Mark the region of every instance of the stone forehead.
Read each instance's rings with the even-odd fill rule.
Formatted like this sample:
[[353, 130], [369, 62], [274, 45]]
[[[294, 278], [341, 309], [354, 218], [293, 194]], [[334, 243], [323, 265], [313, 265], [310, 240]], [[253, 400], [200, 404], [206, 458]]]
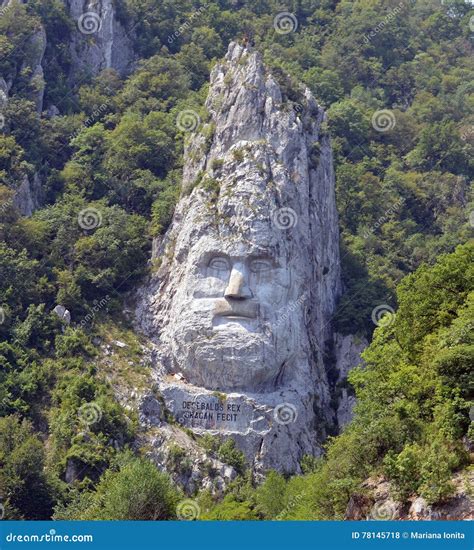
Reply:
[[189, 256], [194, 256], [211, 257], [215, 255], [224, 255], [235, 259], [244, 258], [249, 256], [260, 257], [275, 257], [280, 256], [283, 251], [276, 243], [268, 241], [254, 240], [228, 237], [209, 236], [202, 237], [193, 243], [189, 251]]
[[[245, 207], [233, 209], [216, 209], [210, 212], [197, 197], [191, 197], [191, 203], [182, 223], [179, 224], [175, 242], [175, 252], [182, 259], [186, 256], [192, 256], [196, 261], [199, 256], [218, 254], [224, 254], [232, 257], [259, 256], [268, 256], [277, 258], [281, 261], [302, 254], [305, 241], [298, 232], [298, 217], [293, 210], [288, 214], [289, 218], [285, 218], [286, 214], [284, 210], [275, 208], [270, 201], [266, 209], [261, 207], [256, 213]], [[282, 224], [295, 222], [295, 227], [286, 227]]]

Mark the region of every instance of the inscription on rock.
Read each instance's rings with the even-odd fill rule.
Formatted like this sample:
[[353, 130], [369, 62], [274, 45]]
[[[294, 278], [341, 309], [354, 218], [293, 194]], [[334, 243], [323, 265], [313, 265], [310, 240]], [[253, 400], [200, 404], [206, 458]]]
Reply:
[[180, 423], [190, 427], [217, 428], [230, 424], [239, 425], [244, 416], [249, 416], [242, 414], [242, 403], [223, 402], [219, 401], [214, 402], [202, 401], [191, 401], [183, 400], [178, 406], [175, 415]]

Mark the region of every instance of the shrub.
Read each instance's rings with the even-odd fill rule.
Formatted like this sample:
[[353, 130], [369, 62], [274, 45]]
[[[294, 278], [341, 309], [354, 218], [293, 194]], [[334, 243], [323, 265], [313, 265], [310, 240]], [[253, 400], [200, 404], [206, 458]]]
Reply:
[[227, 464], [235, 468], [238, 474], [243, 474], [245, 470], [245, 457], [243, 453], [237, 449], [235, 443], [233, 439], [229, 438], [218, 448], [217, 454], [218, 458]]
[[283, 476], [274, 471], [270, 471], [267, 476], [263, 484], [257, 488], [256, 493], [257, 509], [266, 519], [274, 519], [285, 507], [286, 497], [286, 482]]
[[31, 423], [14, 415], [0, 418], [0, 495], [7, 497], [7, 501], [3, 503], [5, 507], [5, 514], [7, 519], [49, 519], [52, 511], [52, 500], [51, 489], [44, 475], [44, 448], [38, 437], [34, 435]]
[[215, 159], [217, 158], [213, 159], [211, 163], [211, 167], [213, 171], [218, 171], [222, 168], [224, 163], [223, 159]]
[[254, 520], [258, 519], [257, 515], [251, 508], [250, 502], [240, 502], [232, 495], [227, 495], [222, 502], [216, 505], [204, 519], [213, 520]]
[[244, 160], [244, 152], [243, 148], [237, 148], [232, 151], [232, 154], [235, 161], [240, 163], [241, 162]]
[[393, 451], [389, 451], [384, 460], [385, 473], [392, 482], [395, 490], [395, 494], [397, 498], [403, 501], [418, 490], [420, 484], [421, 474], [421, 461], [423, 454], [422, 450], [418, 445], [414, 444], [405, 446], [402, 452], [397, 455]]
[[117, 470], [109, 469], [102, 477], [94, 493], [85, 493], [79, 497], [79, 502], [71, 504], [70, 514], [67, 510], [58, 510], [57, 519], [103, 520], [167, 520], [176, 518], [176, 506], [180, 498], [180, 493], [173, 485], [168, 475], [157, 470], [156, 466], [147, 460], [125, 456], [124, 461]]

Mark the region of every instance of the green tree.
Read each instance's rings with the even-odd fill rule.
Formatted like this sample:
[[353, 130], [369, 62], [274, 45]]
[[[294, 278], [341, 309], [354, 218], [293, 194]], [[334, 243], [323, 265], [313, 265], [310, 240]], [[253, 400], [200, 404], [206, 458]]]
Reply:
[[52, 511], [52, 497], [51, 490], [44, 475], [44, 446], [34, 433], [31, 423], [16, 416], [0, 417], [0, 492], [2, 496], [6, 519], [49, 519]]
[[274, 471], [269, 471], [264, 482], [256, 491], [257, 510], [262, 513], [265, 518], [272, 519], [276, 517], [286, 507], [286, 482], [283, 476]]
[[180, 499], [180, 495], [167, 474], [158, 471], [152, 463], [143, 459], [127, 457], [117, 470], [108, 470], [101, 479], [93, 495], [87, 494], [82, 497], [81, 504], [87, 503], [85, 507], [76, 505], [71, 506], [71, 511], [56, 515], [56, 519], [109, 520], [167, 520], [176, 518], [176, 507]]
[[251, 508], [250, 503], [238, 501], [233, 495], [227, 495], [222, 502], [218, 504], [204, 517], [201, 519], [214, 520], [231, 520], [235, 521], [242, 520], [255, 520], [259, 518]]

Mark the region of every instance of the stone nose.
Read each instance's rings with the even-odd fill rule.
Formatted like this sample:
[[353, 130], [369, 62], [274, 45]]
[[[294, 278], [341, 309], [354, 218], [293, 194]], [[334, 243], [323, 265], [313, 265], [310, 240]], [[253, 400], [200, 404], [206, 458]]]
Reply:
[[240, 299], [245, 299], [252, 298], [252, 293], [246, 282], [245, 274], [243, 269], [234, 266], [231, 272], [228, 283], [227, 287], [224, 294], [225, 298]]

